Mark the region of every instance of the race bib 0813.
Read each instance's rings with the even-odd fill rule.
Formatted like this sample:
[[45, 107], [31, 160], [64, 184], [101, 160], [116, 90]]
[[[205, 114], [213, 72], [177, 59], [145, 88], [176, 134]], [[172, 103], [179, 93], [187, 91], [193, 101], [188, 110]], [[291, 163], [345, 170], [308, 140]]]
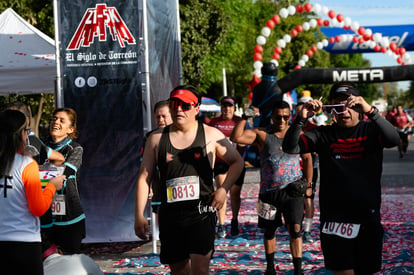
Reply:
[[167, 202], [172, 203], [182, 201], [194, 200], [199, 199], [200, 190], [199, 177], [197, 176], [186, 176], [188, 177], [183, 177], [171, 179], [166, 181], [167, 193]]

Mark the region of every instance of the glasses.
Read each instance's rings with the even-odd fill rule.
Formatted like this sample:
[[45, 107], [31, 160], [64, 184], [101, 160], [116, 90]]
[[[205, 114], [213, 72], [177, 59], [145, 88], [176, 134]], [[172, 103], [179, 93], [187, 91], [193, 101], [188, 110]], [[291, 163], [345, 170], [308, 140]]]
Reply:
[[337, 104], [333, 105], [323, 105], [322, 108], [324, 112], [329, 113], [335, 112], [337, 114], [341, 114], [346, 112], [347, 110], [347, 108], [345, 104]]
[[289, 120], [290, 116], [286, 115], [285, 116], [281, 116], [277, 115], [279, 116], [274, 116], [275, 119], [278, 120], [284, 119], [285, 121]]
[[192, 107], [197, 105], [192, 103], [187, 103], [180, 100], [171, 100], [169, 104], [170, 104], [170, 108], [175, 110], [179, 108], [177, 107], [182, 107], [180, 108], [184, 111], [189, 111]]

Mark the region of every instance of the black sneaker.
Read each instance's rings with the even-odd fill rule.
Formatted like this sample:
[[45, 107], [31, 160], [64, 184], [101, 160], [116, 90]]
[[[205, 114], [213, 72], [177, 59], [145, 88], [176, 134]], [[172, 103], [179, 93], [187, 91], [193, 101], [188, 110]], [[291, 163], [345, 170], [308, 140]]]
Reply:
[[223, 225], [219, 225], [217, 229], [217, 233], [216, 233], [218, 238], [224, 238], [226, 235], [225, 226]]
[[263, 274], [268, 275], [276, 275], [276, 272], [274, 268], [266, 268], [265, 273]]
[[237, 220], [233, 220], [232, 218], [231, 223], [231, 236], [237, 236], [239, 233], [238, 221]]

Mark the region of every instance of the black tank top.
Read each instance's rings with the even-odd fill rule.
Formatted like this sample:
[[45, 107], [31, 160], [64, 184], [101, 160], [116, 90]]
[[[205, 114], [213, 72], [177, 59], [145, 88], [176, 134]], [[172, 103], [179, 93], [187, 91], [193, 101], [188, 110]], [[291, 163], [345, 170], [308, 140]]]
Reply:
[[[174, 148], [169, 138], [170, 126], [165, 127], [162, 134], [159, 146], [158, 159], [158, 166], [160, 173], [161, 210], [178, 210], [187, 212], [187, 214], [194, 213], [194, 211], [199, 212], [200, 205], [205, 206], [211, 204], [211, 193], [214, 192], [213, 179], [213, 172], [208, 157], [206, 147], [206, 142], [203, 124], [199, 122], [196, 136], [192, 144], [188, 147], [182, 150]], [[173, 202], [167, 202], [167, 186], [166, 181], [178, 178], [190, 177], [195, 175], [199, 180], [199, 198], [197, 199]]]

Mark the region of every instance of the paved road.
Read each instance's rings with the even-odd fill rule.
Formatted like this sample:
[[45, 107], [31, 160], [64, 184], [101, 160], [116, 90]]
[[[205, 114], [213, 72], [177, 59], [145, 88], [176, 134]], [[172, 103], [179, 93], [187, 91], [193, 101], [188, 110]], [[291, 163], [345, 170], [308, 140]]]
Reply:
[[[93, 255], [94, 260], [98, 263], [105, 272], [111, 274], [135, 274], [139, 273], [156, 274], [166, 274], [168, 269], [162, 265], [152, 264], [152, 267], [146, 266], [141, 267], [139, 266], [134, 267], [131, 263], [131, 259], [135, 259], [141, 255], [147, 255], [153, 253], [153, 245], [151, 241], [145, 243], [117, 244], [118, 250], [116, 254], [111, 253], [114, 249], [109, 249], [105, 252], [105, 248], [101, 248], [97, 247], [94, 251], [95, 255]], [[410, 142], [408, 153], [400, 160], [397, 148], [387, 149], [384, 150], [384, 159], [382, 183], [383, 189], [383, 193], [386, 192], [389, 198], [395, 194], [414, 195], [414, 142]], [[248, 169], [245, 179], [245, 187], [242, 188], [257, 190], [258, 182], [260, 178], [258, 169]], [[252, 247], [239, 246], [238, 253], [246, 249], [251, 250]], [[226, 249], [226, 245], [219, 244], [218, 251]]]

